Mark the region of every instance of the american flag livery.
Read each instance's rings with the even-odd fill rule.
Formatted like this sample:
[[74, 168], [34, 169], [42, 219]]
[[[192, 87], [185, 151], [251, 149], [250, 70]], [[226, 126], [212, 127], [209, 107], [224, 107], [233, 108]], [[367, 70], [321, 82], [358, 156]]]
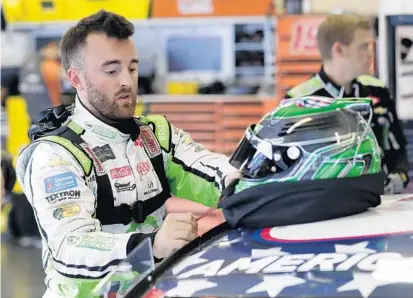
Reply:
[[[220, 236], [200, 246], [194, 252], [177, 263], [157, 280], [151, 294], [156, 293], [155, 297], [305, 297], [380, 298], [386, 297], [403, 298], [413, 297], [413, 223], [411, 219], [413, 215], [413, 201], [410, 197], [402, 199], [398, 197], [388, 201], [384, 200], [381, 206], [365, 213], [336, 220], [299, 225], [254, 230], [240, 229], [223, 231]], [[357, 224], [363, 222], [365, 226]]]

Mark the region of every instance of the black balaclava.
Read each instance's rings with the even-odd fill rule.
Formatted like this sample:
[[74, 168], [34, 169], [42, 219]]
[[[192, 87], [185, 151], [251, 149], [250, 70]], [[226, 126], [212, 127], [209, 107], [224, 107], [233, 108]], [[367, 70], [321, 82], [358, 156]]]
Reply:
[[234, 194], [235, 187], [238, 181], [235, 181], [224, 190], [222, 199], [219, 204], [219, 208], [222, 208], [225, 219], [231, 227], [260, 228], [306, 223], [342, 217], [359, 213], [381, 204], [381, 196], [384, 191], [384, 172], [366, 175], [354, 178], [343, 178], [299, 181], [300, 182], [276, 182], [258, 185]]

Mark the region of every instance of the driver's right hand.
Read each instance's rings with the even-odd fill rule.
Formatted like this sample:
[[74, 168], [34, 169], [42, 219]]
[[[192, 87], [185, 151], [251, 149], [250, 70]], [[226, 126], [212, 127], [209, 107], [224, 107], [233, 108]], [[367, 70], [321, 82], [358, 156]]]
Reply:
[[153, 251], [155, 258], [162, 259], [168, 257], [181, 248], [199, 236], [197, 234], [198, 227], [197, 223], [196, 218], [192, 213], [172, 213], [167, 215], [162, 225], [156, 234], [154, 238]]

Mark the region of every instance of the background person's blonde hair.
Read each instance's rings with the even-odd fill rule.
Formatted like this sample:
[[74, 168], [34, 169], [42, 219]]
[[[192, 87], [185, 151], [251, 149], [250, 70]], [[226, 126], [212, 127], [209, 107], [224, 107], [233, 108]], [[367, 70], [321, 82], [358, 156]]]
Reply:
[[331, 59], [331, 50], [334, 43], [338, 42], [344, 45], [349, 45], [353, 41], [355, 32], [360, 29], [371, 30], [373, 27], [370, 19], [361, 16], [349, 14], [344, 14], [342, 15], [333, 15], [329, 16], [319, 25], [317, 33], [317, 42], [319, 50], [322, 60], [327, 60]]

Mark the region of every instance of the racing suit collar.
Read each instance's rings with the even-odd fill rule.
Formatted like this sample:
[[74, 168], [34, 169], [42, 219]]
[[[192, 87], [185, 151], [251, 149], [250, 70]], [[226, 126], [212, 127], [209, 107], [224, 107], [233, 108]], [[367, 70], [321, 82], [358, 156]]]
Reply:
[[99, 119], [95, 116], [85, 107], [77, 95], [76, 98], [76, 102], [74, 111], [71, 119], [81, 126], [87, 131], [95, 135], [96, 137], [104, 139], [111, 142], [118, 143], [124, 143], [130, 139], [130, 134], [125, 133], [120, 131], [116, 128], [106, 123]]
[[[320, 70], [316, 75], [316, 77], [320, 80], [323, 85], [324, 88], [332, 97], [337, 98], [341, 98], [346, 97], [353, 96], [353, 94], [345, 94], [345, 87], [337, 84], [328, 76], [323, 67], [322, 66]], [[350, 83], [353, 87], [352, 93], [354, 93], [354, 82], [357, 80], [354, 80]]]

